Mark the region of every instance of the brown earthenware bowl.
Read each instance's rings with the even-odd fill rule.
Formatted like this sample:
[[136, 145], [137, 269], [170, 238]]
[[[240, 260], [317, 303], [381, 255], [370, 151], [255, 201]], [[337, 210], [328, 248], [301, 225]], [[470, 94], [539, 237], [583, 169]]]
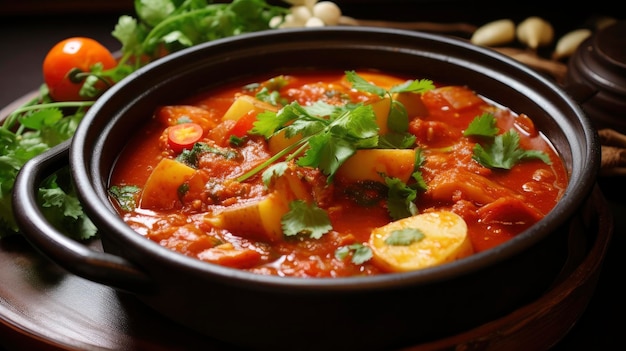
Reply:
[[[276, 350], [389, 349], [422, 343], [458, 333], [503, 316], [538, 298], [557, 281], [560, 271], [584, 257], [573, 253], [586, 250], [587, 235], [581, 223], [581, 210], [589, 200], [600, 165], [600, 147], [595, 131], [577, 104], [555, 84], [529, 68], [491, 50], [445, 36], [389, 29], [358, 27], [329, 27], [314, 29], [275, 30], [242, 35], [197, 46], [171, 55], [144, 67], [106, 92], [88, 112], [73, 139], [26, 164], [19, 176], [14, 191], [15, 214], [23, 233], [35, 247], [72, 273], [132, 295], [164, 315], [192, 329], [239, 347]], [[565, 162], [571, 180], [561, 201], [543, 220], [512, 240], [490, 250], [448, 264], [417, 271], [369, 277], [310, 279], [263, 276], [207, 263], [173, 252], [136, 233], [120, 219], [107, 198], [108, 179], [113, 165], [124, 144], [158, 105], [176, 102], [207, 89], [248, 76], [257, 76], [281, 68], [330, 68], [348, 70], [369, 68], [421, 77], [448, 84], [467, 85], [484, 96], [516, 111], [528, 114], [553, 143]], [[38, 180], [69, 163], [83, 206], [100, 231], [104, 252], [95, 251], [60, 234], [42, 217], [35, 200]]]

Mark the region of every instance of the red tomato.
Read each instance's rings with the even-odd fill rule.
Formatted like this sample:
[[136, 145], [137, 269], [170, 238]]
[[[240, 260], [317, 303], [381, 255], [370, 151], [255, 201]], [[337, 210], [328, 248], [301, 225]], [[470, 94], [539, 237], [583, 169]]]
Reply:
[[231, 131], [231, 135], [238, 136], [236, 137], [242, 138], [247, 135], [248, 132], [253, 128], [253, 124], [257, 121], [258, 112], [253, 110], [244, 115], [238, 119], [236, 123], [233, 127]]
[[89, 72], [94, 64], [101, 62], [104, 70], [113, 68], [117, 65], [117, 61], [108, 49], [93, 39], [81, 37], [73, 37], [61, 41], [51, 48], [46, 56], [43, 63], [43, 72], [44, 80], [49, 89], [50, 97], [57, 101], [65, 101], [88, 100], [91, 98], [79, 96], [79, 92], [82, 86], [82, 82], [72, 82], [69, 78], [69, 73], [74, 69], [78, 69], [84, 72]]
[[198, 123], [183, 123], [168, 127], [168, 143], [171, 148], [176, 152], [181, 152], [185, 149], [189, 149], [197, 142], [202, 138], [204, 132], [202, 128]]

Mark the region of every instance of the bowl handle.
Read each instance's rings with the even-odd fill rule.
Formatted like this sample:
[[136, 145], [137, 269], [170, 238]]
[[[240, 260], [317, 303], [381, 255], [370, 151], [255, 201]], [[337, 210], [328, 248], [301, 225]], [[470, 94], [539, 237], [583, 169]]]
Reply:
[[14, 185], [12, 201], [15, 219], [22, 235], [38, 250], [53, 261], [68, 271], [79, 276], [95, 282], [107, 285], [117, 289], [134, 293], [146, 293], [153, 290], [152, 279], [129, 261], [121, 257], [92, 249], [70, 238], [59, 231], [46, 220], [37, 203], [37, 191], [42, 179], [51, 175], [55, 171], [69, 164], [69, 149], [71, 140], [68, 140], [33, 158], [26, 162], [19, 172]]

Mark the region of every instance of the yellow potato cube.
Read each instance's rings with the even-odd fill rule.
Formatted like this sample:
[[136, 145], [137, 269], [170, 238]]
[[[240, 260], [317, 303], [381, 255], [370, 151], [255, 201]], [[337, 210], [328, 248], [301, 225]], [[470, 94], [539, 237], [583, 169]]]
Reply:
[[265, 102], [259, 100], [251, 96], [245, 95], [239, 95], [236, 99], [226, 112], [222, 118], [222, 120], [239, 120], [243, 116], [254, 110], [259, 113], [269, 110], [274, 112], [279, 111], [277, 107]]
[[140, 203], [140, 207], [149, 209], [164, 210], [175, 208], [180, 203], [178, 190], [180, 186], [192, 176], [196, 171], [195, 169], [172, 159], [164, 158], [156, 166], [148, 178], [142, 192]]
[[382, 182], [384, 180], [379, 173], [383, 173], [390, 177], [398, 178], [406, 183], [410, 178], [414, 171], [415, 159], [415, 149], [360, 149], [340, 166], [336, 173], [336, 178], [350, 182], [369, 180]]
[[297, 175], [288, 171], [280, 177], [276, 178], [272, 186], [271, 192], [265, 197], [258, 201], [251, 201], [235, 206], [231, 206], [218, 213], [212, 218], [206, 218], [214, 226], [228, 230], [236, 234], [253, 239], [271, 242], [276, 241], [281, 239], [283, 234], [281, 221], [284, 214], [288, 213], [290, 202], [298, 199], [310, 202], [312, 201], [312, 196], [307, 187]]
[[394, 94], [394, 99], [399, 102], [402, 103], [406, 110], [409, 118], [410, 119], [417, 116], [425, 116], [429, 113], [421, 98], [421, 94], [409, 92], [402, 92]]
[[381, 135], [387, 134], [388, 130], [388, 125], [387, 127], [388, 120], [391, 104], [391, 100], [387, 97], [376, 101], [370, 104], [375, 114], [376, 118], [376, 123], [379, 128], [378, 134]]

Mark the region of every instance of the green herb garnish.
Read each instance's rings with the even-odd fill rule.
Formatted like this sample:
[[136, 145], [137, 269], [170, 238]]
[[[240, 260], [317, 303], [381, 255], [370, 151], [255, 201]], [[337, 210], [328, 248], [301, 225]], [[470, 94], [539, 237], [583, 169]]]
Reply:
[[135, 209], [137, 205], [137, 195], [141, 189], [136, 186], [128, 185], [126, 186], [113, 186], [108, 189], [109, 192], [117, 202], [121, 209], [125, 211], [131, 211]]
[[384, 242], [388, 245], [399, 246], [408, 246], [425, 238], [425, 234], [420, 230], [416, 228], [405, 228], [400, 230], [395, 230], [386, 238]]
[[485, 114], [474, 119], [470, 124], [464, 133], [465, 136], [474, 136], [485, 137], [491, 141], [484, 146], [480, 144], [475, 145], [474, 150], [473, 159], [488, 168], [510, 169], [517, 163], [527, 159], [539, 159], [547, 164], [551, 164], [551, 160], [547, 154], [541, 151], [535, 150], [526, 150], [519, 147], [519, 135], [516, 131], [512, 129], [500, 135], [496, 135], [498, 130], [495, 126], [495, 117], [491, 114]]
[[345, 259], [348, 255], [352, 254], [351, 262], [355, 264], [362, 264], [371, 259], [373, 255], [371, 248], [367, 246], [360, 243], [353, 244], [340, 247], [336, 250], [334, 255], [337, 259], [341, 260]]
[[308, 204], [304, 201], [300, 200], [295, 200], [290, 203], [290, 211], [282, 217], [282, 227], [284, 235], [289, 236], [294, 236], [299, 234], [303, 235], [307, 235], [314, 239], [318, 239], [333, 228], [332, 227], [329, 218], [326, 212], [318, 207], [314, 204]]

